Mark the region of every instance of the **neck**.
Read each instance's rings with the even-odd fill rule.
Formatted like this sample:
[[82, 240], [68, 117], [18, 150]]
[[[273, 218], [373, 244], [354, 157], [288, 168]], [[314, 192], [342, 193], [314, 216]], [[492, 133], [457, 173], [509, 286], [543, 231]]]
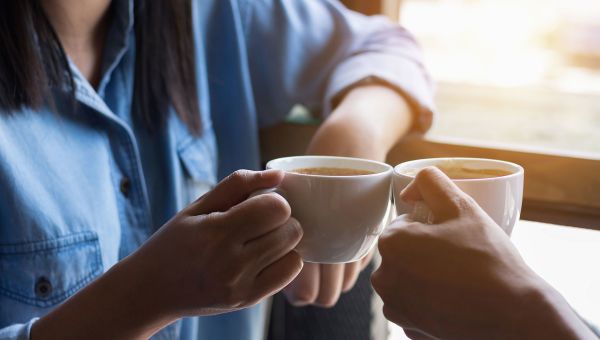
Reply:
[[41, 4], [65, 51], [81, 72], [93, 86], [97, 86], [100, 78], [102, 53], [107, 27], [107, 15], [111, 0], [43, 0]]

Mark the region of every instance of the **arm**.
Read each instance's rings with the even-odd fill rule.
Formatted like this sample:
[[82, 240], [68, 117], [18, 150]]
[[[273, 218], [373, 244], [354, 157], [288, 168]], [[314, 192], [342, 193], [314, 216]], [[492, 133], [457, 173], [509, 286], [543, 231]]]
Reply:
[[[412, 113], [404, 97], [391, 88], [379, 85], [367, 85], [354, 88], [347, 93], [341, 102], [318, 130], [310, 143], [307, 154], [335, 155], [373, 159], [381, 161], [385, 161], [387, 153], [410, 128], [412, 123]], [[350, 290], [356, 281], [360, 272], [370, 261], [372, 253], [360, 261], [347, 264], [323, 265], [306, 263], [302, 271], [290, 286], [284, 290], [289, 300], [297, 305], [314, 304], [325, 306], [333, 306], [338, 299], [341, 293]]]
[[413, 120], [410, 108], [404, 97], [391, 88], [380, 85], [365, 85], [350, 90], [340, 104], [324, 122], [320, 127], [311, 141], [307, 153], [312, 154], [335, 155], [373, 159], [384, 162], [387, 154], [396, 143], [409, 131]]
[[[311, 154], [322, 154], [359, 157], [383, 160], [394, 144], [410, 130], [425, 132], [431, 124], [433, 95], [432, 85], [421, 62], [421, 53], [415, 41], [407, 31], [381, 17], [367, 17], [346, 9], [337, 1], [291, 1], [263, 0], [247, 2], [245, 12], [249, 59], [255, 98], [261, 127], [281, 121], [293, 105], [300, 103], [327, 118], [315, 136], [307, 152]], [[347, 291], [352, 287], [361, 268], [368, 264], [368, 257], [361, 263], [328, 266], [307, 265], [292, 285], [286, 288], [286, 294], [293, 304], [302, 305], [314, 303], [323, 306], [332, 306], [337, 300], [341, 291]], [[370, 76], [386, 85], [354, 86]]]
[[592, 332], [580, 319], [560, 294], [531, 270], [520, 256], [508, 237], [478, 205], [441, 172], [434, 168], [427, 168], [420, 172], [415, 179], [403, 192], [400, 199], [410, 202], [423, 200], [435, 215], [435, 224], [425, 225], [409, 220], [405, 215], [398, 218], [386, 231], [378, 243], [383, 262], [372, 278], [373, 286], [385, 302], [384, 313], [387, 318], [403, 327], [409, 337], [423, 338], [472, 339], [596, 339]]
[[283, 175], [280, 171], [252, 172], [240, 171], [224, 180], [211, 191], [173, 217], [138, 250], [114, 266], [110, 270], [33, 324], [31, 331], [31, 339], [61, 338], [112, 339], [147, 338], [162, 328], [184, 316], [218, 314], [251, 306], [285, 286], [295, 277], [302, 267], [302, 260], [293, 250], [302, 235], [299, 223], [290, 217], [290, 208], [283, 198], [275, 194], [266, 194], [248, 198], [256, 190], [273, 187], [281, 182]]
[[253, 0], [241, 2], [253, 92], [258, 113], [259, 125], [264, 126], [282, 121], [294, 105], [302, 104], [313, 112], [320, 112], [324, 118], [330, 114], [343, 93], [356, 84], [370, 77], [376, 79], [403, 94], [405, 99], [411, 103], [411, 108], [416, 118], [413, 127], [422, 133], [430, 127], [433, 109], [433, 86], [423, 66], [421, 51], [411, 34], [401, 27], [392, 23], [383, 17], [368, 17], [346, 9], [339, 1], [329, 0]]

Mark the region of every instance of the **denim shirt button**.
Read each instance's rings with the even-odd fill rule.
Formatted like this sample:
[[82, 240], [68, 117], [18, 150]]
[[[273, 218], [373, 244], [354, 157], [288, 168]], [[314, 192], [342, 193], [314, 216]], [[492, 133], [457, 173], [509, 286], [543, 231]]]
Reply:
[[52, 286], [49, 280], [45, 277], [40, 277], [37, 281], [35, 285], [35, 293], [37, 297], [41, 298], [45, 298], [49, 296], [52, 292]]
[[120, 182], [119, 188], [121, 193], [126, 197], [128, 197], [131, 185], [131, 182], [129, 178], [127, 177], [123, 177]]

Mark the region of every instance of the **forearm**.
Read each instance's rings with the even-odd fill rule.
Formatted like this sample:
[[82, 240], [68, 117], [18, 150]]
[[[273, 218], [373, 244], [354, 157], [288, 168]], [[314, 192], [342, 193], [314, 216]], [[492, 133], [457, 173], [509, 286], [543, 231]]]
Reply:
[[[110, 270], [35, 323], [32, 328], [31, 335], [32, 340], [41, 339], [68, 338], [77, 339], [118, 339], [147, 338], [154, 333], [172, 321], [169, 316], [159, 313], [160, 307], [160, 300], [151, 298], [151, 278], [145, 278], [138, 268], [127, 263], [130, 258], [114, 266]], [[161, 292], [153, 292], [157, 295]]]
[[568, 303], [555, 289], [545, 282], [541, 281], [532, 297], [528, 302], [531, 302], [530, 306], [534, 306], [520, 322], [521, 326], [521, 335], [526, 338], [531, 339], [598, 339], [589, 328], [572, 309]]
[[383, 161], [389, 151], [408, 131], [412, 123], [412, 114], [409, 106], [404, 97], [390, 88], [378, 85], [367, 85], [353, 89], [347, 93], [340, 103], [328, 118], [324, 122], [318, 130], [311, 142], [308, 149], [308, 154], [321, 154], [360, 157]]

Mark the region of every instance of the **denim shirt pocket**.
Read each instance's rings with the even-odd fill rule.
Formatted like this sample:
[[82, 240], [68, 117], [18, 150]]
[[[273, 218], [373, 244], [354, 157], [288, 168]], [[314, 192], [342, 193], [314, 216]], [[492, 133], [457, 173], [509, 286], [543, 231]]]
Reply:
[[103, 270], [100, 247], [97, 234], [91, 231], [86, 231], [52, 239], [26, 243], [0, 245], [0, 294], [26, 304], [38, 307], [51, 307], [63, 301], [101, 274]]
[[190, 203], [214, 187], [217, 181], [216, 174], [216, 158], [214, 145], [211, 145], [211, 139], [209, 135], [204, 135], [203, 137], [197, 138], [192, 138], [178, 146], [178, 153], [185, 172], [184, 186], [183, 191], [185, 196], [184, 199], [186, 203]]

